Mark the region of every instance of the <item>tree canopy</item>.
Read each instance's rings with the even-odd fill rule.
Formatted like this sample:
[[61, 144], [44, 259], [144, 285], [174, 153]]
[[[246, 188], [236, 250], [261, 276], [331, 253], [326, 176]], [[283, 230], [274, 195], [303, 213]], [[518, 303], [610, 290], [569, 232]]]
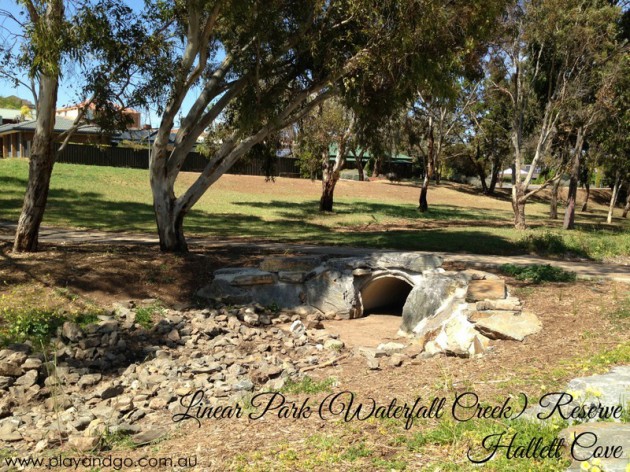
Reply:
[[[183, 228], [183, 218], [205, 191], [242, 156], [268, 135], [294, 122], [324, 100], [336, 95], [343, 105], [352, 110], [363, 129], [377, 126], [411, 100], [419, 90], [437, 90], [450, 82], [455, 74], [474, 68], [483, 44], [503, 6], [501, 1], [445, 4], [435, 0], [412, 1], [348, 0], [333, 2], [319, 0], [299, 1], [280, 0], [243, 2], [238, 1], [154, 3], [150, 21], [166, 45], [155, 58], [146, 85], [138, 89], [144, 97], [161, 101], [162, 119], [152, 154], [151, 178], [158, 229], [162, 250], [186, 250]], [[203, 130], [218, 119], [226, 120], [234, 131], [223, 143], [194, 184], [177, 198], [173, 192], [174, 183], [185, 158]], [[168, 137], [188, 93], [197, 97], [189, 112], [183, 116], [172, 150], [168, 149]]]

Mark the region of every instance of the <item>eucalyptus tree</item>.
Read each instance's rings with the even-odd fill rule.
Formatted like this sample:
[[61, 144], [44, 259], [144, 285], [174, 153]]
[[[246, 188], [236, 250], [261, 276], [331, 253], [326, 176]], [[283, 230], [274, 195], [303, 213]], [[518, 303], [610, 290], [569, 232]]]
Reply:
[[[326, 0], [205, 0], [190, 0], [172, 3], [154, 1], [152, 7], [154, 28], [170, 37], [145, 88], [145, 96], [164, 97], [161, 120], [151, 155], [150, 178], [160, 244], [162, 251], [187, 251], [183, 223], [186, 215], [209, 187], [251, 148], [269, 135], [298, 120], [335, 94], [360, 123], [388, 117], [409, 100], [419, 84], [435, 84], [444, 78], [444, 65], [474, 54], [478, 38], [483, 38], [501, 8], [501, 0], [445, 4], [437, 0], [343, 0], [331, 2]], [[174, 189], [181, 166], [201, 133], [220, 117], [229, 121], [234, 131], [222, 144], [192, 185], [177, 196]], [[180, 112], [183, 116], [172, 149], [168, 138]], [[183, 110], [183, 103], [188, 96], [194, 101], [189, 110]]]
[[[616, 30], [620, 9], [606, 1], [548, 0], [544, 2], [525, 1], [515, 3], [503, 22], [504, 32], [494, 51], [495, 57], [503, 59], [508, 76], [509, 86], [494, 84], [511, 98], [513, 113], [510, 133], [514, 157], [515, 182], [512, 188], [512, 200], [515, 228], [526, 228], [525, 205], [530, 198], [560, 177], [556, 175], [534, 190], [529, 189], [534, 174], [542, 159], [549, 154], [561, 120], [571, 125], [575, 136], [570, 150], [571, 172], [570, 195], [564, 224], [565, 228], [572, 228], [580, 158], [585, 140], [600, 116], [594, 99], [599, 79], [599, 70], [614, 57]], [[532, 142], [530, 170], [524, 178], [520, 172], [525, 164], [525, 141]], [[527, 118], [529, 111], [536, 115], [536, 125], [532, 134], [527, 134]]]
[[[484, 66], [484, 75], [477, 88], [477, 96], [465, 111], [465, 115], [468, 121], [471, 135], [470, 144], [474, 149], [469, 152], [469, 157], [477, 171], [481, 181], [483, 194], [494, 194], [500, 174], [504, 167], [510, 152], [510, 118], [512, 111], [508, 97], [491, 84], [501, 83], [505, 87], [506, 72], [502, 68], [503, 64], [494, 62], [491, 57]], [[488, 172], [490, 178], [487, 184]]]
[[[74, 133], [82, 124], [82, 119], [88, 107], [94, 109], [96, 122], [106, 128], [121, 127], [125, 125], [124, 104], [120, 103], [129, 82], [129, 75], [138, 57], [131, 58], [138, 45], [140, 29], [131, 10], [118, 0], [17, 0], [12, 9], [24, 13], [25, 19], [9, 10], [1, 10], [0, 14], [12, 25], [12, 29], [6, 28], [0, 52], [3, 63], [0, 74], [0, 79], [26, 87], [32, 92], [37, 111], [36, 124], [30, 158], [28, 182], [22, 209], [19, 219], [13, 249], [17, 252], [28, 252], [37, 250], [39, 229], [47, 202], [51, 176], [57, 153], [68, 143]], [[77, 76], [84, 77], [76, 91], [82, 106], [72, 126], [60, 134], [54, 133], [59, 84], [64, 70], [69, 64], [78, 69]]]
[[[609, 79], [599, 91], [599, 97], [601, 105], [606, 117], [600, 124], [589, 142], [594, 151], [600, 169], [606, 172], [612, 180], [612, 192], [607, 219], [608, 224], [612, 223], [613, 212], [621, 189], [626, 181], [630, 184], [630, 50], [627, 44], [618, 60], [609, 65], [611, 70], [605, 75]], [[628, 211], [628, 202], [626, 202], [623, 215], [625, 217]]]
[[434, 179], [439, 184], [441, 170], [446, 153], [449, 148], [467, 141], [464, 136], [468, 130], [467, 124], [469, 111], [477, 101], [480, 82], [469, 83], [462, 77], [451, 77], [451, 81], [447, 89], [443, 84], [440, 95], [426, 96], [421, 93], [413, 104], [405, 122], [406, 141], [410, 147], [409, 151], [422, 157], [425, 171], [418, 202], [418, 211], [423, 212], [429, 211], [427, 198], [430, 180]]
[[[319, 104], [319, 105], [299, 121], [298, 152], [301, 167], [313, 175], [322, 170], [322, 193], [319, 205], [319, 211], [333, 211], [334, 190], [339, 179], [341, 170], [345, 167], [348, 151], [356, 147], [351, 144], [355, 131], [354, 126], [355, 120], [351, 111], [341, 105], [335, 98]], [[330, 150], [335, 150], [335, 159], [331, 163], [330, 156]]]

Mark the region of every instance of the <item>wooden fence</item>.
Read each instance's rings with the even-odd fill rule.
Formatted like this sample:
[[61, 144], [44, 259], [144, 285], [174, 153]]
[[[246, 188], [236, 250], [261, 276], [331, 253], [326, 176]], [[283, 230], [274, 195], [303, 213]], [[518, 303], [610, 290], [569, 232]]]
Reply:
[[[148, 169], [149, 163], [149, 154], [147, 149], [135, 150], [131, 148], [119, 147], [108, 147], [100, 148], [95, 146], [72, 144], [68, 144], [58, 157], [56, 162], [75, 164], [118, 167]], [[265, 176], [265, 162], [261, 159], [241, 159], [227, 172], [232, 174]], [[300, 177], [300, 171], [296, 158], [278, 157], [274, 163], [272, 172], [273, 176], [292, 177]], [[182, 167], [182, 171], [195, 172], [201, 172], [205, 167], [207, 160], [204, 156], [196, 152], [190, 152], [187, 157]]]
[[[149, 156], [147, 148], [136, 150], [132, 148], [122, 147], [105, 147], [101, 148], [91, 145], [68, 144], [64, 150], [58, 155], [57, 162], [75, 164], [129, 168], [148, 169], [149, 163]], [[227, 173], [232, 174], [262, 176], [266, 175], [264, 159], [241, 159]], [[274, 176], [299, 178], [301, 174], [297, 159], [288, 157], [278, 157], [273, 164], [273, 169], [271, 173]], [[393, 172], [400, 178], [407, 179], [416, 177], [422, 173], [417, 169], [413, 168], [410, 163], [397, 163], [386, 161], [382, 163], [382, 175]], [[182, 167], [182, 171], [195, 172], [202, 172], [208, 160], [198, 152], [190, 152], [187, 157]], [[346, 162], [345, 170], [355, 169], [354, 162]], [[321, 179], [321, 173], [316, 177]]]

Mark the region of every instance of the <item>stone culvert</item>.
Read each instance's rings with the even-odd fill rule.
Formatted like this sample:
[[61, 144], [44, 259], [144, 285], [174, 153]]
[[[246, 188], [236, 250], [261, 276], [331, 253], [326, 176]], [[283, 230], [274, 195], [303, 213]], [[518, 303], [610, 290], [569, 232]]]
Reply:
[[[213, 281], [198, 292], [198, 296], [228, 303], [243, 303], [256, 302], [269, 306], [292, 309], [302, 306], [310, 310], [316, 309], [329, 317], [348, 319], [360, 317], [371, 313], [393, 309], [402, 315], [400, 333], [413, 334], [423, 319], [445, 312], [452, 312], [465, 301], [469, 282], [473, 277], [470, 272], [451, 272], [441, 269], [442, 260], [439, 256], [404, 252], [391, 252], [362, 257], [332, 258], [324, 256], [268, 257], [256, 268], [228, 268], [215, 271]], [[505, 284], [500, 280], [498, 286], [499, 296], [505, 297]], [[497, 297], [496, 293], [488, 297]]]

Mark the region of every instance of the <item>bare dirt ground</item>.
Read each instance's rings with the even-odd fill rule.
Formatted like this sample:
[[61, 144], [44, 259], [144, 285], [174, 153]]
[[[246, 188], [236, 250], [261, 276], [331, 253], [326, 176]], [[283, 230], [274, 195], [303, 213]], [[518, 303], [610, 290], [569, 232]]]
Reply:
[[[523, 300], [525, 307], [538, 315], [544, 326], [543, 331], [520, 342], [502, 341], [493, 343], [493, 349], [481, 358], [464, 359], [448, 357], [409, 360], [400, 367], [383, 366], [380, 370], [369, 370], [363, 357], [347, 356], [335, 365], [308, 373], [315, 380], [334, 379], [332, 392], [348, 390], [365, 400], [371, 396], [384, 405], [393, 398], [409, 402], [418, 396], [429, 398], [471, 390], [488, 402], [523, 392], [535, 397], [563, 386], [569, 379], [606, 370], [612, 365], [627, 362], [627, 347], [630, 337], [628, 319], [616, 317], [628, 297], [628, 285], [614, 282], [580, 282], [569, 284], [556, 283], [536, 286], [508, 279], [510, 290]], [[469, 465], [462, 454], [465, 438], [417, 454], [400, 439], [432, 426], [429, 421], [408, 432], [397, 426], [370, 421], [342, 423], [312, 419], [293, 420], [270, 416], [260, 420], [204, 420], [199, 428], [190, 423], [182, 424], [177, 433], [155, 445], [132, 450], [121, 448], [113, 452], [120, 457], [167, 456], [196, 456], [199, 464], [194, 470], [396, 470], [423, 470], [431, 464], [453, 461], [457, 470], [466, 470]], [[157, 298], [169, 306], [189, 302], [194, 291], [207, 281], [212, 271], [220, 267], [254, 264], [263, 254], [257, 250], [195, 248], [186, 256], [163, 255], [151, 246], [44, 245], [40, 253], [28, 256], [14, 256], [8, 243], [0, 247], [0, 298], [6, 306], [23, 303], [75, 308], [79, 300], [87, 300], [99, 306], [132, 299]], [[398, 317], [373, 315], [359, 320], [325, 323], [326, 329], [339, 334], [349, 347], [372, 346], [395, 339]], [[309, 396], [319, 402], [329, 393], [325, 392], [289, 395], [291, 400], [302, 401]], [[356, 445], [365, 445], [370, 454], [353, 456], [343, 455]], [[169, 421], [171, 413], [165, 410], [165, 421]]]
[[401, 321], [401, 315], [381, 314], [373, 314], [354, 320], [348, 320], [328, 321], [326, 324], [326, 330], [331, 333], [339, 335], [348, 348], [355, 348], [363, 346], [375, 348], [381, 343], [399, 340], [397, 333], [400, 327]]

